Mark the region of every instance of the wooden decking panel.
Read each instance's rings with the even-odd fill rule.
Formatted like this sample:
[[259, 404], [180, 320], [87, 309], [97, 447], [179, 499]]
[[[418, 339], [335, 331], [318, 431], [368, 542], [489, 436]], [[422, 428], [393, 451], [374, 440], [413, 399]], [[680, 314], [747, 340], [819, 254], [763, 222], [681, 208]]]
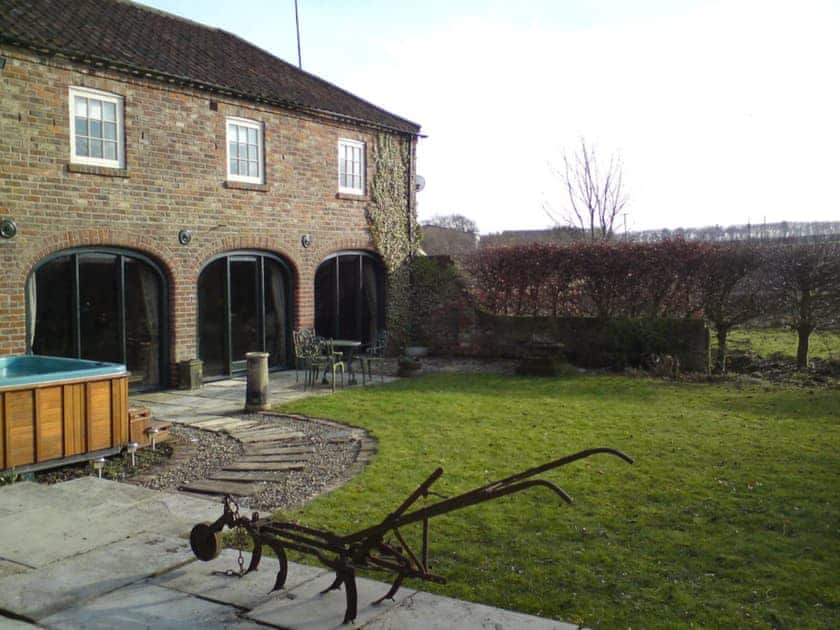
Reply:
[[63, 385], [64, 427], [64, 456], [76, 455], [85, 451], [86, 442], [85, 385], [82, 383]]
[[87, 450], [92, 451], [112, 447], [111, 426], [112, 415], [111, 386], [110, 381], [87, 382]]
[[56, 386], [39, 388], [35, 390], [37, 417], [36, 429], [37, 461], [41, 462], [62, 457], [64, 453], [63, 424], [63, 415], [64, 411], [62, 386]]
[[5, 424], [7, 457], [6, 466], [10, 467], [26, 465], [35, 462], [35, 410], [33, 389], [22, 391], [9, 391], [4, 393], [4, 416]]

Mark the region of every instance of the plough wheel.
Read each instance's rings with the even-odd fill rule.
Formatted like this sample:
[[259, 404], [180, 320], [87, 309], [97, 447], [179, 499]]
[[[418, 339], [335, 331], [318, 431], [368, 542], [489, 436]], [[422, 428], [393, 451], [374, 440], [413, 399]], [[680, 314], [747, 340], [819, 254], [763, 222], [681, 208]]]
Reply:
[[196, 558], [205, 562], [215, 559], [220, 553], [222, 549], [222, 539], [221, 532], [214, 532], [208, 523], [199, 523], [192, 528], [190, 535], [190, 546]]

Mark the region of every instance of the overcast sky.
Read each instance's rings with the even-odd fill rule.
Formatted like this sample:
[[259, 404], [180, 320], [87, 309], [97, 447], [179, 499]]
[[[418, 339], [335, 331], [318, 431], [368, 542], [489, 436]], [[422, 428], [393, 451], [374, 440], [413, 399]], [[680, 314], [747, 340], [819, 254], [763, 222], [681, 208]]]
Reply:
[[[582, 137], [595, 144], [603, 160], [620, 151], [630, 198], [628, 224], [633, 229], [790, 220], [840, 220], [840, 3], [836, 0], [513, 0], [333, 1], [299, 0], [304, 69], [424, 127], [418, 153], [418, 172], [426, 177], [428, 187], [418, 196], [420, 219], [457, 212], [474, 218], [482, 232], [550, 226], [543, 206], [563, 207], [560, 185], [549, 166], [561, 164], [561, 152]], [[294, 0], [144, 0], [145, 4], [230, 31], [295, 64]]]

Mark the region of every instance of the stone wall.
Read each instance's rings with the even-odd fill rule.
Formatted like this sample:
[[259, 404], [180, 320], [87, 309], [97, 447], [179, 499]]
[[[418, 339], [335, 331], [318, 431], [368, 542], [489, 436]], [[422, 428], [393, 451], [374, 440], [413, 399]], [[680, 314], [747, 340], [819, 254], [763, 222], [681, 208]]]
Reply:
[[[268, 251], [285, 258], [294, 273], [296, 326], [313, 326], [314, 314], [313, 278], [320, 261], [333, 252], [349, 249], [375, 250], [366, 216], [369, 196], [352, 197], [337, 194], [337, 139], [348, 138], [366, 142], [367, 186], [376, 176], [371, 153], [379, 130], [272, 107], [97, 69], [0, 45], [6, 64], [0, 72], [0, 217], [12, 217], [19, 229], [15, 239], [0, 239], [0, 355], [26, 352], [24, 286], [33, 265], [49, 254], [69, 247], [106, 245], [131, 248], [156, 260], [168, 277], [170, 295], [169, 358], [174, 362], [196, 356], [196, 285], [199, 272], [210, 258], [224, 251], [248, 248]], [[68, 166], [70, 156], [68, 86], [89, 87], [124, 97], [125, 172], [71, 172]], [[225, 116], [237, 116], [259, 121], [264, 125], [265, 186], [226, 186]], [[405, 220], [414, 209], [413, 186], [399, 211]], [[395, 134], [395, 139], [413, 159], [413, 138]], [[191, 229], [194, 238], [186, 247], [177, 243], [180, 229]], [[303, 233], [313, 236], [310, 249], [300, 244]]]
[[[526, 344], [535, 336], [542, 341], [561, 342], [568, 359], [576, 365], [595, 368], [612, 368], [635, 364], [638, 354], [646, 351], [674, 355], [679, 359], [682, 369], [688, 371], [707, 372], [709, 363], [709, 332], [703, 320], [605, 320], [594, 318], [564, 318], [500, 316], [487, 313], [476, 307], [462, 281], [456, 279], [457, 291], [442, 291], [448, 298], [426, 306], [422, 315], [414, 323], [416, 341], [429, 347], [431, 354], [489, 358], [519, 358]], [[437, 262], [443, 268], [452, 262], [442, 256]]]

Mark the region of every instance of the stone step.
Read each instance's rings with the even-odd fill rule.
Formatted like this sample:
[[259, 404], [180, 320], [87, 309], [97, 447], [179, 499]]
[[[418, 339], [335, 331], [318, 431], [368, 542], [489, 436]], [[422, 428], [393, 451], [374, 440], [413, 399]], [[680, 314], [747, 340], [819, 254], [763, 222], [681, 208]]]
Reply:
[[235, 471], [222, 470], [224, 471], [218, 471], [209, 475], [210, 479], [225, 481], [254, 482], [260, 481], [271, 482], [277, 482], [283, 479], [286, 475], [288, 471]]
[[301, 432], [293, 432], [277, 430], [268, 431], [246, 434], [242, 434], [234, 435], [234, 437], [243, 443], [266, 442], [284, 441], [298, 439], [306, 436]]
[[238, 461], [257, 462], [296, 462], [303, 463], [310, 460], [312, 456], [306, 455], [275, 455], [255, 454], [246, 452]]
[[224, 467], [224, 471], [247, 471], [251, 470], [266, 471], [285, 471], [300, 470], [304, 468], [304, 463], [278, 462], [254, 462], [240, 461], [229, 464]]
[[302, 446], [303, 447], [265, 447], [258, 442], [256, 446], [247, 446], [244, 451], [246, 455], [309, 455], [315, 453], [315, 448]]
[[229, 481], [206, 479], [181, 486], [180, 490], [191, 492], [206, 494], [215, 494], [222, 495], [229, 494], [239, 496], [245, 496], [255, 494], [264, 488], [263, 484], [257, 483], [249, 483], [237, 481]]

